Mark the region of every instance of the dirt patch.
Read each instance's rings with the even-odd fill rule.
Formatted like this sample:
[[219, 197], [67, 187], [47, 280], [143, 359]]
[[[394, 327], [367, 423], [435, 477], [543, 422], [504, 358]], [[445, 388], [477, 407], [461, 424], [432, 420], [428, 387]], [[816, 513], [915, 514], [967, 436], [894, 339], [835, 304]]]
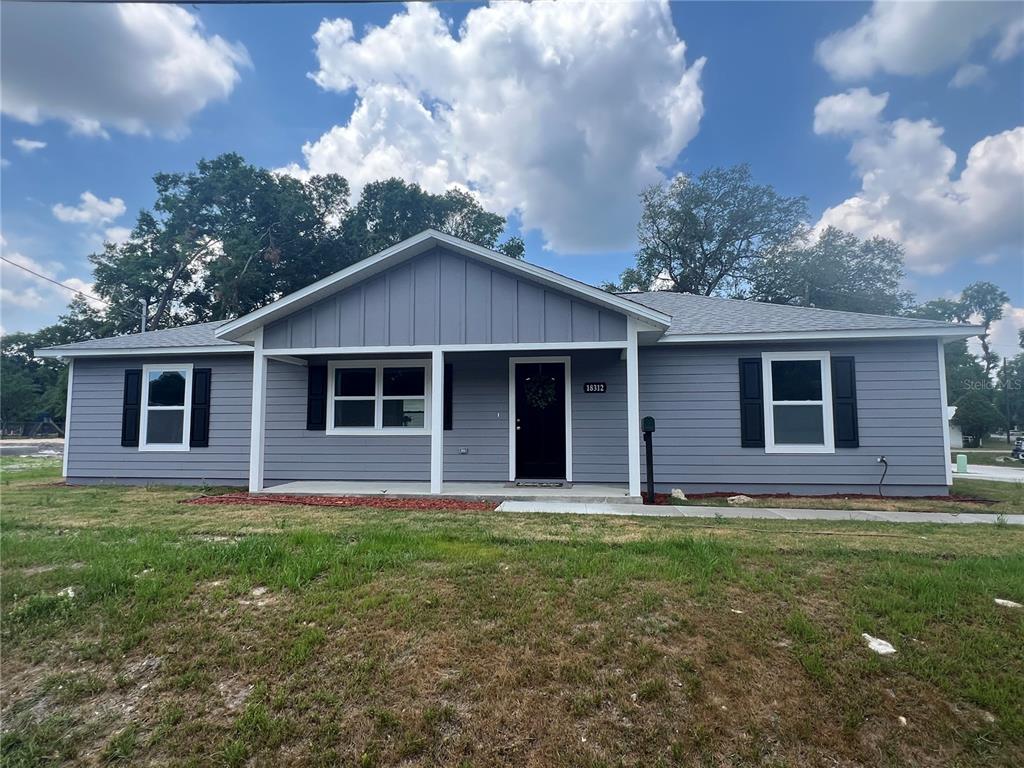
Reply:
[[180, 501], [185, 504], [277, 505], [294, 505], [332, 507], [355, 507], [385, 509], [494, 511], [494, 503], [448, 498], [408, 498], [385, 496], [332, 496], [254, 495], [246, 493], [229, 493], [218, 495], [206, 495]]

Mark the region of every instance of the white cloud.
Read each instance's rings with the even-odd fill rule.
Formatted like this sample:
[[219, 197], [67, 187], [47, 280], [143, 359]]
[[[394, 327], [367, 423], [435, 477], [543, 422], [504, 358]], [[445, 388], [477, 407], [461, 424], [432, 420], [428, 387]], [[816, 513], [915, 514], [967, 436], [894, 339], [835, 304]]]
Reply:
[[12, 143], [24, 153], [29, 154], [46, 147], [48, 143], [41, 141], [22, 138], [17, 138], [12, 140]]
[[1024, 250], [1024, 126], [983, 138], [971, 148], [959, 178], [952, 176], [957, 156], [942, 140], [943, 129], [929, 120], [884, 120], [876, 106], [889, 95], [873, 96], [862, 88], [820, 100], [815, 111], [815, 132], [853, 137], [849, 158], [862, 183], [859, 193], [824, 212], [818, 227], [832, 225], [862, 236], [880, 235], [903, 243], [909, 270], [929, 274], [940, 273], [957, 261], [976, 260], [1009, 254], [1020, 263]]
[[105, 126], [133, 134], [154, 132], [178, 137], [186, 131], [189, 118], [212, 101], [226, 98], [238, 82], [240, 68], [251, 65], [245, 47], [205, 33], [197, 16], [180, 7], [145, 4], [81, 4], [17, 3], [4, 6], [2, 37], [2, 61], [3, 113], [34, 125], [51, 118], [66, 122], [76, 134], [106, 136]]
[[1001, 36], [993, 54], [1002, 61], [1011, 58], [1019, 49], [1024, 30], [1020, 28], [1020, 6], [1016, 3], [933, 2], [875, 2], [870, 11], [853, 26], [830, 35], [818, 44], [816, 54], [818, 60], [833, 77], [842, 80], [864, 79], [878, 73], [901, 75], [921, 75], [949, 67], [961, 61], [983, 38]]
[[960, 66], [949, 83], [950, 87], [959, 88], [964, 88], [983, 81], [986, 76], [988, 71], [986, 67], [978, 64], [971, 63], [967, 63]]
[[355, 91], [358, 104], [349, 119], [303, 147], [304, 162], [282, 170], [295, 174], [337, 172], [347, 176], [356, 194], [369, 181], [397, 175], [435, 192], [456, 186], [474, 190], [485, 206], [506, 214], [517, 210], [526, 229], [540, 229], [551, 247], [570, 252], [622, 249], [632, 244], [639, 208], [637, 194], [643, 186], [663, 179], [661, 168], [671, 164], [697, 131], [703, 110], [700, 82], [703, 58], [687, 67], [684, 43], [678, 38], [666, 2], [635, 4], [503, 3], [471, 10], [456, 35], [433, 6], [413, 3], [381, 28], [371, 28], [358, 40], [349, 19], [324, 20], [315, 36], [319, 69], [310, 75], [324, 90]]
[[[992, 323], [988, 340], [991, 349], [1002, 357], [1013, 357], [1022, 352], [1019, 342], [1019, 331], [1024, 328], [1024, 307], [1017, 307], [1007, 302], [1003, 307], [1003, 318]], [[976, 336], [968, 341], [968, 347], [973, 354], [980, 355], [982, 350], [980, 340]], [[972, 318], [976, 322], [980, 322], [980, 318]]]
[[105, 229], [103, 233], [103, 241], [120, 245], [127, 241], [131, 234], [132, 228], [120, 226], [113, 226]]
[[[9, 249], [5, 240], [0, 236], [0, 249], [4, 258], [22, 267], [15, 266], [6, 261], [0, 262], [0, 303], [3, 307], [5, 316], [21, 314], [20, 310], [36, 311], [56, 305], [62, 308], [74, 297], [73, 293], [30, 273], [26, 269], [61, 283], [68, 287], [93, 296], [93, 283], [76, 277], [60, 278], [65, 267], [55, 262], [44, 263], [18, 252]], [[103, 308], [100, 302], [88, 301], [95, 308]], [[19, 317], [15, 317], [15, 325], [24, 326]]]
[[55, 217], [62, 222], [94, 225], [99, 225], [109, 223], [124, 214], [126, 210], [125, 202], [119, 197], [112, 197], [105, 201], [99, 198], [87, 190], [80, 195], [81, 203], [77, 206], [69, 206], [62, 204], [53, 205], [52, 211]]

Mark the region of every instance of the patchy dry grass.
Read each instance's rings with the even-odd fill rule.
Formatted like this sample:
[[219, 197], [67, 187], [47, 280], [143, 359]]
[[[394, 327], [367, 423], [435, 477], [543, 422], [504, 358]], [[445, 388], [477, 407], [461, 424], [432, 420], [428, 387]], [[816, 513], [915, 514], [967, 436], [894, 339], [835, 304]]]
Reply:
[[[5, 474], [2, 489], [2, 753], [5, 766], [58, 764], [600, 766], [747, 765], [1018, 765], [1024, 762], [1024, 611], [996, 607], [994, 596], [1024, 601], [1024, 532], [1011, 527], [800, 523], [556, 516], [288, 507], [193, 506], [177, 503], [195, 491], [161, 488], [70, 488], [45, 485], [50, 476]], [[886, 638], [899, 649], [895, 657], [880, 658], [865, 648], [860, 632]]]

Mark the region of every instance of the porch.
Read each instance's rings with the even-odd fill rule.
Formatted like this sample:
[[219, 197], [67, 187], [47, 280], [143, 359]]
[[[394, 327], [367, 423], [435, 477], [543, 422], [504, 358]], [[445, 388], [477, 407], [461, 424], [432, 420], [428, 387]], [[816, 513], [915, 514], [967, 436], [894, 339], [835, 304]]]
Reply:
[[628, 484], [612, 484], [582, 483], [563, 486], [527, 486], [498, 482], [444, 482], [439, 493], [432, 493], [430, 482], [386, 481], [307, 481], [286, 482], [266, 487], [261, 492], [265, 494], [332, 496], [385, 496], [397, 498], [412, 498], [430, 496], [492, 500], [540, 501], [641, 504], [641, 498], [629, 494]]

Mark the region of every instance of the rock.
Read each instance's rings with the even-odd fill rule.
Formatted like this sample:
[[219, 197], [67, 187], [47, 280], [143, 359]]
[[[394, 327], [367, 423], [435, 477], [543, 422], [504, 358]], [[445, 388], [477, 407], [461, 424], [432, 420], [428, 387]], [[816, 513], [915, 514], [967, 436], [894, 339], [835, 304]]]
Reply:
[[747, 504], [753, 502], [753, 498], [742, 494], [731, 496], [727, 498], [728, 504], [734, 505], [738, 505]]
[[899, 716], [898, 721], [901, 727], [906, 727], [908, 723], [907, 718], [903, 716]]
[[683, 490], [678, 488], [673, 488], [671, 491], [671, 498], [686, 501], [687, 498]]
[[1024, 607], [1022, 604], [1011, 600], [1003, 599], [999, 598], [995, 598], [994, 601], [997, 605], [1008, 608], [1013, 608], [1018, 609]]
[[872, 636], [867, 633], [862, 633], [862, 637], [867, 643], [870, 649], [881, 655], [892, 655], [896, 653], [896, 649], [891, 644], [884, 640]]
[[66, 597], [72, 599], [76, 596], [75, 591], [73, 587], [69, 586], [61, 590], [57, 593], [59, 597]]

